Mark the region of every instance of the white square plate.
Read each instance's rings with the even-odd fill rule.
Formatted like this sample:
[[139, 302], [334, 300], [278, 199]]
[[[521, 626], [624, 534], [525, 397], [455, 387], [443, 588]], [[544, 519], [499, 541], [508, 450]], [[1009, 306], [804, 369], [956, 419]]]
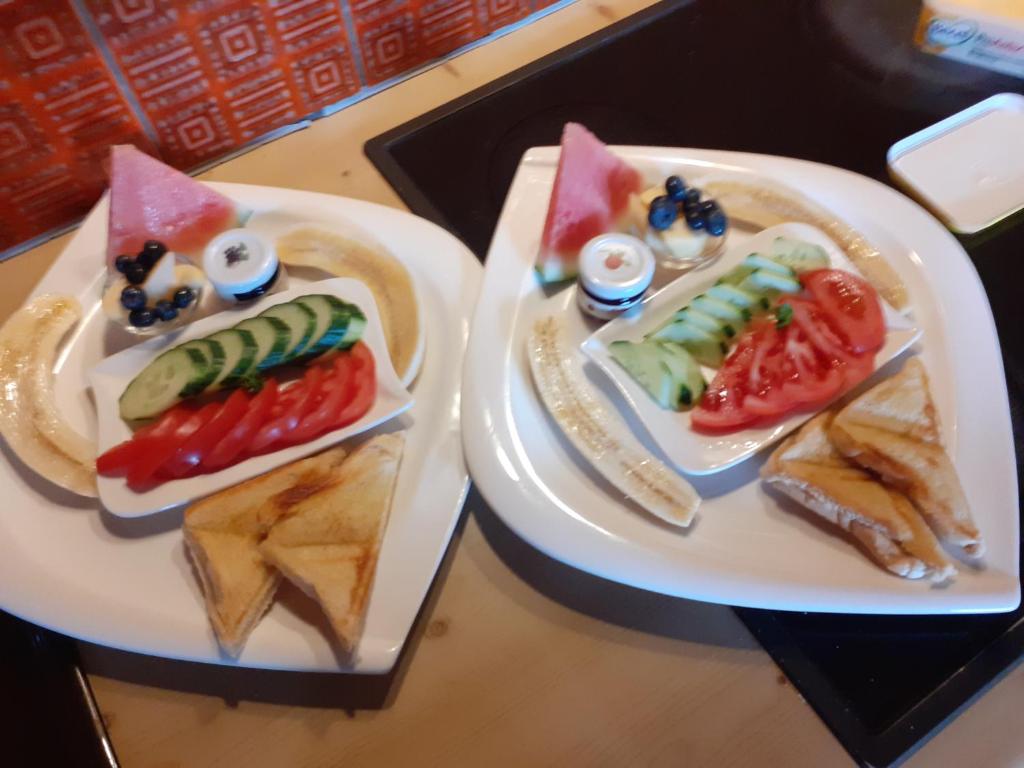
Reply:
[[[246, 225], [273, 237], [302, 222], [379, 242], [409, 268], [421, 306], [427, 346], [419, 376], [409, 387], [416, 404], [380, 429], [407, 429], [407, 438], [362, 637], [354, 658], [340, 666], [318, 608], [296, 590], [284, 590], [254, 631], [238, 661], [222, 655], [210, 628], [199, 587], [182, 543], [180, 509], [130, 520], [110, 515], [95, 499], [85, 499], [60, 491], [19, 464], [7, 449], [0, 464], [4, 502], [0, 507], [0, 607], [27, 620], [88, 641], [152, 655], [241, 666], [314, 671], [386, 672], [394, 664], [450, 539], [468, 484], [461, 446], [459, 407], [462, 363], [470, 315], [478, 293], [482, 271], [475, 257], [456, 238], [429, 222], [402, 211], [361, 201], [304, 191], [215, 182], [211, 186], [256, 212]], [[83, 304], [83, 319], [66, 341], [55, 368], [55, 393], [63, 416], [84, 436], [97, 436], [96, 411], [88, 392], [87, 372], [132, 339], [112, 330], [98, 306], [104, 271], [107, 205], [103, 199], [89, 215], [32, 294], [57, 293], [75, 296]], [[324, 278], [324, 272], [288, 269], [292, 287]]]
[[[761, 486], [757, 474], [765, 453], [714, 475], [690, 478], [704, 500], [694, 524], [684, 531], [652, 518], [622, 497], [576, 453], [547, 412], [533, 386], [525, 343], [536, 319], [554, 314], [564, 318], [567, 348], [576, 350], [596, 329], [576, 308], [572, 289], [546, 293], [533, 272], [558, 159], [558, 148], [532, 148], [520, 163], [491, 244], [466, 361], [462, 399], [463, 435], [473, 479], [497, 513], [517, 534], [551, 556], [602, 577], [649, 590], [705, 601], [763, 608], [854, 613], [925, 614], [1008, 611], [1019, 605], [1019, 518], [1016, 469], [1007, 397], [997, 336], [985, 293], [969, 259], [954, 238], [920, 207], [883, 184], [840, 169], [786, 158], [708, 150], [623, 147], [615, 149], [654, 183], [676, 172], [698, 187], [705, 178], [733, 175], [747, 181], [786, 184], [835, 212], [884, 252], [908, 289], [912, 315], [923, 336], [914, 348], [929, 371], [946, 441], [988, 548], [984, 569], [961, 568], [955, 582], [943, 589], [889, 575], [846, 541]], [[605, 409], [641, 439], [648, 437], [607, 377], [596, 371], [582, 380]], [[575, 350], [571, 364], [582, 366], [587, 357]], [[750, 234], [737, 229], [729, 236], [739, 240]]]
[[183, 328], [180, 332], [156, 337], [106, 358], [89, 372], [98, 417], [98, 454], [132, 437], [132, 430], [119, 416], [119, 398], [133, 378], [155, 358], [173, 346], [204, 337], [261, 313], [270, 307], [313, 293], [328, 294], [359, 307], [366, 316], [367, 324], [362, 340], [371, 350], [376, 365], [377, 395], [369, 411], [355, 423], [307, 442], [245, 460], [215, 472], [166, 482], [141, 492], [133, 491], [122, 477], [97, 477], [99, 496], [105, 508], [118, 517], [136, 517], [167, 509], [219, 491], [324, 449], [385, 422], [410, 408], [414, 402], [400, 382], [389, 357], [380, 318], [372, 295], [364, 284], [350, 278], [333, 278], [290, 288], [251, 305], [205, 317]]
[[[832, 267], [859, 273], [844, 253], [821, 231], [808, 225], [789, 223], [768, 228], [748, 239], [734, 244], [710, 267], [680, 277], [646, 298], [639, 307], [601, 327], [582, 344], [581, 349], [609, 377], [636, 413], [641, 423], [665, 455], [679, 469], [690, 474], [711, 474], [735, 465], [781, 439], [813, 415], [813, 411], [796, 412], [777, 424], [715, 436], [700, 434], [691, 428], [689, 411], [668, 411], [660, 407], [640, 385], [611, 357], [608, 345], [615, 340], [641, 341], [645, 335], [658, 329], [679, 310], [752, 252], [768, 253], [775, 238], [785, 237], [821, 245], [829, 255]], [[882, 305], [887, 329], [885, 343], [876, 356], [876, 370], [900, 354], [919, 338], [921, 332], [883, 300]], [[716, 372], [713, 368], [704, 368], [705, 379], [710, 383]]]

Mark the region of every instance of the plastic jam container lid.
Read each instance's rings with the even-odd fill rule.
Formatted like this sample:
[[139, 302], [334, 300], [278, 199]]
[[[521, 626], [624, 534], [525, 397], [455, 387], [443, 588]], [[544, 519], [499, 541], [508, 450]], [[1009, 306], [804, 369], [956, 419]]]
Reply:
[[650, 248], [642, 241], [630, 235], [615, 233], [610, 233], [597, 236], [585, 244], [580, 253], [579, 262], [579, 282], [586, 292], [599, 301], [610, 304], [626, 304], [639, 299], [650, 285], [655, 272], [655, 258]]
[[279, 271], [278, 257], [272, 244], [253, 230], [239, 228], [223, 232], [210, 241], [204, 250], [203, 269], [207, 277], [221, 296], [229, 300], [249, 298], [248, 293], [254, 296], [264, 293], [260, 289], [272, 282]]
[[926, 205], [954, 231], [966, 234], [975, 233], [994, 224], [1024, 208], [1024, 96], [1012, 93], [1002, 93], [989, 98], [893, 144], [886, 155], [892, 177]]

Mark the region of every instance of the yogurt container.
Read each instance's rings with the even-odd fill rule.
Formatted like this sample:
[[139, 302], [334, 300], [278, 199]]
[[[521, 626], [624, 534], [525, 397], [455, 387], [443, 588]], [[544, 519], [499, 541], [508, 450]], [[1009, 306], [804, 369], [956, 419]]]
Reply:
[[223, 232], [209, 242], [204, 251], [203, 268], [207, 278], [221, 297], [227, 301], [236, 302], [249, 301], [286, 286], [287, 277], [284, 268], [279, 261], [273, 244], [253, 230], [239, 228]]
[[655, 257], [649, 246], [639, 239], [630, 235], [617, 233], [609, 233], [595, 237], [586, 243], [580, 253], [577, 292], [577, 301], [583, 312], [600, 319], [610, 319], [624, 313], [641, 302], [645, 293], [651, 284], [655, 270]]

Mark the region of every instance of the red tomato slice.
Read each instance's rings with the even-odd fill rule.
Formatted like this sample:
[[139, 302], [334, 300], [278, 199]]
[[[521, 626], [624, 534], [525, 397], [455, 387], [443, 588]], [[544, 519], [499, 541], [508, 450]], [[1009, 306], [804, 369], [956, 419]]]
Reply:
[[713, 381], [712, 388], [707, 389], [699, 406], [691, 412], [691, 425], [697, 431], [709, 433], [721, 433], [735, 430], [753, 422], [756, 418], [740, 407], [740, 399], [742, 395], [739, 389], [727, 386], [715, 388]]
[[840, 368], [823, 364], [816, 353], [815, 349], [798, 328], [786, 328], [785, 351], [785, 364], [783, 382], [783, 391], [790, 400], [794, 407], [813, 406], [829, 401], [838, 394], [843, 384], [843, 376]]
[[239, 421], [248, 409], [249, 399], [245, 391], [237, 388], [219, 408], [212, 418], [185, 439], [161, 467], [160, 471], [174, 477], [183, 477], [198, 470], [203, 459], [227, 434]]
[[877, 351], [883, 345], [885, 337], [885, 325], [881, 306], [874, 288], [860, 277], [842, 270], [824, 269], [810, 272], [802, 276], [802, 283], [837, 333], [842, 337], [851, 352], [860, 354]]
[[332, 429], [338, 429], [349, 425], [361, 419], [369, 410], [375, 401], [377, 388], [375, 364], [372, 354], [366, 346], [360, 343], [353, 347], [353, 358], [358, 367], [354, 374], [354, 384], [352, 396], [340, 409], [334, 419]]
[[156, 471], [173, 455], [182, 442], [208, 422], [222, 407], [217, 403], [210, 403], [189, 415], [172, 433], [154, 439], [152, 435], [146, 438], [144, 446], [140, 445], [139, 458], [127, 471], [127, 484], [135, 490], [148, 486], [154, 478]]
[[358, 363], [352, 355], [344, 353], [335, 358], [330, 372], [323, 382], [322, 391], [323, 395], [312, 409], [292, 431], [285, 436], [285, 441], [289, 444], [297, 444], [308, 441], [333, 428], [334, 420], [341, 408], [351, 400], [354, 391], [353, 380]]
[[97, 473], [107, 476], [124, 476], [134, 462], [145, 452], [145, 439], [150, 438], [160, 438], [170, 434], [180, 426], [193, 411], [186, 406], [177, 406], [164, 414], [159, 420], [136, 431], [132, 438], [113, 447], [96, 459]]
[[[316, 399], [326, 374], [320, 366], [311, 366], [307, 371], [302, 381], [293, 386], [302, 386], [301, 396], [289, 405], [285, 412], [271, 419], [261, 426], [252, 439], [247, 454], [252, 455], [267, 451], [270, 447], [281, 442], [286, 435], [296, 428], [301, 421], [315, 406]], [[281, 400], [286, 397], [288, 389], [281, 394]]]
[[265, 421], [278, 396], [278, 387], [275, 379], [267, 377], [261, 390], [250, 402], [248, 408], [242, 417], [202, 460], [201, 464], [203, 469], [214, 470], [230, 465], [239, 457], [251, 438]]
[[801, 330], [812, 344], [828, 359], [844, 362], [856, 356], [848, 351], [842, 339], [834, 333], [825, 318], [823, 313], [816, 303], [806, 299], [790, 298], [785, 301], [792, 309], [792, 324]]

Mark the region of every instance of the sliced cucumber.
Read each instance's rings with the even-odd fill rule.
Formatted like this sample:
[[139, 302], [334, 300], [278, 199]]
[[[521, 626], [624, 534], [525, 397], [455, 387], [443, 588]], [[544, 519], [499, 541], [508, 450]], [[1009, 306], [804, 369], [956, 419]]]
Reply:
[[278, 318], [272, 317], [257, 316], [243, 321], [236, 325], [234, 329], [248, 331], [252, 335], [257, 345], [256, 362], [255, 370], [265, 370], [281, 363], [291, 341], [291, 328]]
[[719, 367], [727, 351], [727, 345], [718, 337], [692, 325], [686, 321], [677, 321], [669, 324], [649, 337], [657, 340], [675, 342], [681, 344], [699, 363], [712, 367]]
[[776, 291], [784, 293], [797, 293], [802, 289], [799, 281], [794, 278], [766, 270], [757, 270], [748, 277], [741, 286], [749, 285], [762, 291]]
[[721, 285], [725, 284], [738, 285], [750, 274], [755, 270], [755, 267], [749, 266], [744, 264], [740, 264], [732, 269], [720, 278], [715, 285]]
[[259, 317], [277, 318], [290, 329], [290, 340], [281, 362], [286, 363], [298, 357], [309, 344], [311, 338], [317, 327], [317, 315], [308, 307], [297, 301], [292, 301], [273, 306], [261, 313]]
[[178, 346], [187, 350], [191, 349], [196, 350], [205, 356], [207, 365], [205, 374], [202, 380], [195, 382], [195, 391], [188, 392], [185, 396], [197, 394], [205, 390], [218, 376], [225, 364], [225, 351], [221, 344], [208, 338], [202, 338]]
[[694, 299], [690, 306], [715, 318], [731, 323], [735, 326], [743, 326], [751, 317], [750, 311], [706, 294], [702, 294]]
[[120, 418], [130, 421], [156, 416], [174, 405], [184, 398], [202, 390], [208, 380], [208, 362], [205, 354], [199, 349], [190, 345], [182, 345], [168, 350], [156, 358], [131, 381], [119, 399]]
[[780, 262], [757, 253], [752, 253], [746, 257], [743, 264], [757, 270], [763, 270], [776, 273], [784, 276], [795, 277], [795, 272], [790, 267]]
[[706, 382], [696, 360], [680, 345], [669, 342], [648, 342], [655, 344], [659, 350], [663, 361], [671, 371], [675, 385], [675, 409], [683, 409], [695, 405], [700, 399], [706, 387]]
[[219, 374], [209, 385], [208, 390], [237, 386], [242, 383], [245, 376], [255, 369], [259, 347], [252, 333], [246, 330], [231, 328], [210, 335], [207, 339], [217, 343], [223, 348], [224, 358], [222, 367]]
[[344, 335], [337, 345], [337, 349], [342, 350], [348, 349], [361, 339], [367, 324], [367, 320], [365, 316], [359, 308], [352, 305], [348, 305], [350, 312], [349, 322]]
[[784, 237], [777, 237], [772, 244], [770, 255], [771, 259], [788, 267], [798, 273], [819, 269], [828, 268], [831, 263], [827, 250], [818, 245]]
[[708, 296], [727, 302], [742, 309], [748, 309], [752, 311], [756, 311], [760, 308], [762, 296], [760, 294], [750, 293], [730, 284], [719, 284], [710, 288], [707, 292]]
[[736, 332], [735, 327], [726, 321], [720, 320], [697, 309], [688, 306], [675, 315], [674, 320], [686, 321], [695, 326], [723, 338], [732, 338]]
[[307, 345], [301, 354], [306, 357], [314, 357], [336, 347], [345, 335], [351, 314], [351, 306], [333, 296], [320, 294], [301, 297], [295, 300], [314, 313], [316, 320], [315, 329]]
[[674, 409], [677, 401], [677, 389], [672, 372], [663, 359], [657, 345], [645, 342], [637, 343], [626, 341], [614, 341], [609, 344], [609, 351], [612, 357], [633, 379], [638, 382], [663, 409]]

